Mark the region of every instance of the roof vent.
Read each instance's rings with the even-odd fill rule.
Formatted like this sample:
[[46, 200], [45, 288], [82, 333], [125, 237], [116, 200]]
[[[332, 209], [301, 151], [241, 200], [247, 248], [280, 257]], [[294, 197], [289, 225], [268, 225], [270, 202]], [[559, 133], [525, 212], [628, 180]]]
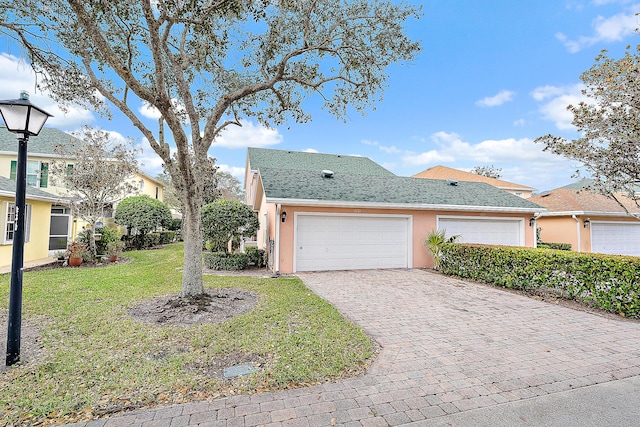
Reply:
[[447, 183], [452, 186], [456, 186], [458, 185], [458, 181], [457, 180], [449, 179], [448, 178]]
[[326, 169], [324, 170], [322, 170], [322, 174], [323, 178], [333, 178], [334, 174], [334, 172], [330, 170]]

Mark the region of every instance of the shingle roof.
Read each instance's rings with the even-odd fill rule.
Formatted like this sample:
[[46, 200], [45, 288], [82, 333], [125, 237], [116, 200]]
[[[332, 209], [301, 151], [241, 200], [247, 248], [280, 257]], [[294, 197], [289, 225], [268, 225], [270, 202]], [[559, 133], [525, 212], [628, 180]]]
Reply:
[[[27, 186], [26, 191], [26, 199], [41, 199], [49, 201], [56, 201], [60, 200], [60, 198], [52, 194], [38, 189], [33, 187]], [[16, 181], [0, 176], [0, 195], [9, 195], [15, 197], [16, 187]]]
[[[419, 205], [426, 208], [430, 205], [462, 207], [482, 207], [488, 210], [503, 209], [538, 211], [543, 208], [535, 204], [485, 183], [471, 182], [460, 182], [456, 185], [450, 185], [447, 181], [397, 176], [369, 159], [361, 157], [250, 148], [248, 152], [249, 163], [252, 169], [258, 169], [267, 199], [278, 200], [325, 202], [325, 203], [399, 205]], [[324, 177], [322, 171], [329, 168], [334, 174], [332, 178]]]
[[[52, 128], [44, 127], [37, 136], [30, 137], [27, 147], [28, 153], [32, 155], [37, 154], [43, 154], [48, 156], [55, 155], [54, 147], [58, 144], [64, 144], [76, 138], [58, 129]], [[17, 153], [17, 138], [15, 134], [8, 131], [6, 126], [0, 125], [0, 152], [8, 152]]]
[[[586, 189], [590, 182], [584, 180], [531, 197], [529, 200], [545, 207], [550, 212], [578, 212], [601, 213], [615, 213], [626, 214], [626, 211], [613, 199], [601, 194]], [[631, 213], [640, 213], [640, 208], [638, 208], [632, 200], [621, 195], [619, 198]]]
[[394, 174], [368, 158], [364, 157], [330, 154], [314, 153], [280, 150], [256, 148], [248, 148], [248, 157], [250, 161], [251, 169], [258, 170], [264, 168], [309, 171], [315, 171], [330, 170], [337, 173], [344, 173], [383, 176], [395, 176]]
[[483, 182], [502, 189], [532, 191], [536, 190], [530, 187], [498, 179], [488, 177], [456, 169], [443, 166], [436, 166], [416, 174], [412, 177], [421, 178], [439, 179], [444, 180], [451, 179], [460, 181]]

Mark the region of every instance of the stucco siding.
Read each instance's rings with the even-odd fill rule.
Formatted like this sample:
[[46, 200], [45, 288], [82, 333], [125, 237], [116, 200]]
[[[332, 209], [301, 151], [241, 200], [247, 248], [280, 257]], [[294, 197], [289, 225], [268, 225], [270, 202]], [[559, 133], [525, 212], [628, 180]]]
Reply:
[[[31, 200], [27, 200], [27, 204], [31, 206], [31, 215], [29, 241], [25, 243], [24, 250], [24, 263], [46, 258], [48, 257], [48, 251], [51, 203]], [[0, 238], [0, 267], [5, 267], [11, 265], [12, 253], [12, 244], [1, 244], [5, 240]], [[13, 198], [0, 197], [0, 205], [2, 208], [2, 215], [6, 214], [5, 208], [7, 202], [14, 202]], [[5, 234], [5, 222], [4, 220], [0, 222], [2, 228], [1, 232]]]

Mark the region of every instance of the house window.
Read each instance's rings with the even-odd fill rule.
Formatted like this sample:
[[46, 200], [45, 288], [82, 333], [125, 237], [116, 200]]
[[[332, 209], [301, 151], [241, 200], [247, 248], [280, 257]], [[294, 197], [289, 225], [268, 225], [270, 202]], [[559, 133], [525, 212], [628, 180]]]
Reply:
[[110, 205], [104, 206], [103, 209], [103, 218], [113, 218], [113, 206], [111, 203]]
[[519, 197], [524, 198], [524, 194], [521, 192], [515, 192], [514, 194]]
[[139, 180], [139, 188], [141, 191], [144, 190], [144, 180], [140, 179], [142, 180]]
[[[36, 161], [27, 161], [27, 185], [34, 187], [47, 188], [48, 184], [48, 163]], [[15, 180], [17, 173], [17, 161], [12, 160], [10, 168], [10, 179]]]
[[[4, 235], [3, 244], [11, 244], [13, 241], [16, 229], [16, 225], [17, 215], [15, 203], [7, 202], [6, 205], [6, 209], [4, 217], [5, 221], [4, 231]], [[26, 207], [27, 207], [25, 217], [25, 242], [29, 242], [30, 238], [31, 210], [31, 205], [27, 204]]]
[[158, 199], [159, 197], [159, 188], [157, 185], [155, 188], [155, 198]]

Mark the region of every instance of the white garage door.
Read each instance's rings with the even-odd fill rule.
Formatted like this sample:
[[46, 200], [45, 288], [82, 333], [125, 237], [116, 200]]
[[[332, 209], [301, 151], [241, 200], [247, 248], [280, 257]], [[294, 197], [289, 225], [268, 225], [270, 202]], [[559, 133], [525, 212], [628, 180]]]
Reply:
[[438, 230], [446, 230], [446, 236], [461, 235], [457, 242], [497, 245], [520, 246], [524, 246], [524, 222], [520, 219], [490, 218], [470, 218], [438, 217]]
[[591, 221], [592, 252], [598, 253], [640, 256], [640, 223], [602, 222], [595, 222]]
[[409, 266], [409, 218], [393, 216], [331, 215], [298, 215], [296, 219], [295, 252], [295, 261], [296, 271], [314, 271], [383, 268], [405, 268]]

